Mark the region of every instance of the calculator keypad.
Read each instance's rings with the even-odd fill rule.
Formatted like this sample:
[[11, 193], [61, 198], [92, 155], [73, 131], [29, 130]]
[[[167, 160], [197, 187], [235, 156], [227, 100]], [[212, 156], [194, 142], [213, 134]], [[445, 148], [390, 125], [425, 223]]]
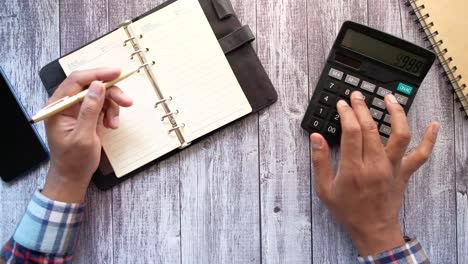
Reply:
[[336, 138], [340, 136], [341, 132], [340, 117], [336, 109], [337, 102], [342, 99], [349, 103], [351, 94], [355, 91], [361, 91], [364, 96], [370, 112], [378, 127], [382, 143], [387, 144], [391, 132], [390, 117], [385, 106], [384, 97], [389, 94], [394, 94], [400, 104], [405, 108], [409, 101], [410, 97], [398, 93], [398, 91], [393, 92], [388, 88], [379, 86], [366, 78], [335, 69], [331, 68], [326, 79], [324, 88], [315, 92], [319, 95], [318, 103], [313, 106], [313, 115], [303, 122], [307, 122], [308, 126], [325, 135], [332, 138]]

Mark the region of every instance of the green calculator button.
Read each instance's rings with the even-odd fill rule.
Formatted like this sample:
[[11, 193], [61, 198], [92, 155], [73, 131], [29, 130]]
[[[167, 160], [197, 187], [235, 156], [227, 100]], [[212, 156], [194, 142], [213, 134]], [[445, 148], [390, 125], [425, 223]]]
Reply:
[[413, 87], [403, 83], [399, 83], [397, 90], [399, 92], [403, 93], [407, 95], [411, 95], [411, 92], [412, 94], [414, 88]]

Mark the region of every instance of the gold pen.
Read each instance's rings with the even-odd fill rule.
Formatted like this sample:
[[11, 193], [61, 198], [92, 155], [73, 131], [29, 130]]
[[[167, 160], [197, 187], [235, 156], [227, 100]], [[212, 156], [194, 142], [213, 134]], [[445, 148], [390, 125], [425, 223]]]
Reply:
[[[31, 122], [36, 123], [42, 121], [51, 117], [73, 106], [74, 105], [83, 101], [88, 92], [89, 91], [85, 90], [73, 96], [67, 96], [49, 105], [42, 109], [34, 116], [32, 118]], [[139, 69], [123, 74], [115, 80], [108, 82], [104, 83], [105, 89], [111, 88], [111, 87], [133, 75], [134, 73], [138, 72]]]

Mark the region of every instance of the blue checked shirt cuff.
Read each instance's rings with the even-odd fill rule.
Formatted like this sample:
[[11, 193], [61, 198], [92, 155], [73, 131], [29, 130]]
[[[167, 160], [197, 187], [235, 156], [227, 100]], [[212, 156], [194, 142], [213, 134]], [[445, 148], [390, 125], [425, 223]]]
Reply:
[[420, 244], [417, 239], [410, 240], [409, 238], [405, 238], [407, 243], [403, 246], [395, 249], [384, 252], [376, 256], [360, 257], [358, 259], [359, 263], [366, 264], [428, 264], [430, 263], [422, 248]]
[[83, 217], [84, 208], [84, 204], [70, 204], [51, 200], [43, 195], [39, 190], [34, 195], [15, 233], [13, 238], [15, 242], [31, 250], [49, 254], [56, 254], [63, 255], [71, 253], [75, 244]]

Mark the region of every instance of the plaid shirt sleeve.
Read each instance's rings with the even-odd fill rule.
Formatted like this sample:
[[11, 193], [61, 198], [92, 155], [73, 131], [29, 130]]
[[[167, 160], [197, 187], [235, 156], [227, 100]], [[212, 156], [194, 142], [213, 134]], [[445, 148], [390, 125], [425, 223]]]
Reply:
[[37, 191], [34, 195], [13, 237], [3, 248], [0, 254], [0, 262], [19, 264], [26, 263], [71, 263], [73, 257], [72, 252], [78, 236], [79, 230], [83, 217], [84, 205], [80, 204], [70, 204], [54, 201], [49, 199]]
[[407, 243], [403, 246], [395, 249], [384, 252], [376, 256], [360, 257], [358, 259], [359, 263], [364, 264], [428, 264], [430, 263], [421, 246], [417, 239], [413, 239], [405, 238]]

